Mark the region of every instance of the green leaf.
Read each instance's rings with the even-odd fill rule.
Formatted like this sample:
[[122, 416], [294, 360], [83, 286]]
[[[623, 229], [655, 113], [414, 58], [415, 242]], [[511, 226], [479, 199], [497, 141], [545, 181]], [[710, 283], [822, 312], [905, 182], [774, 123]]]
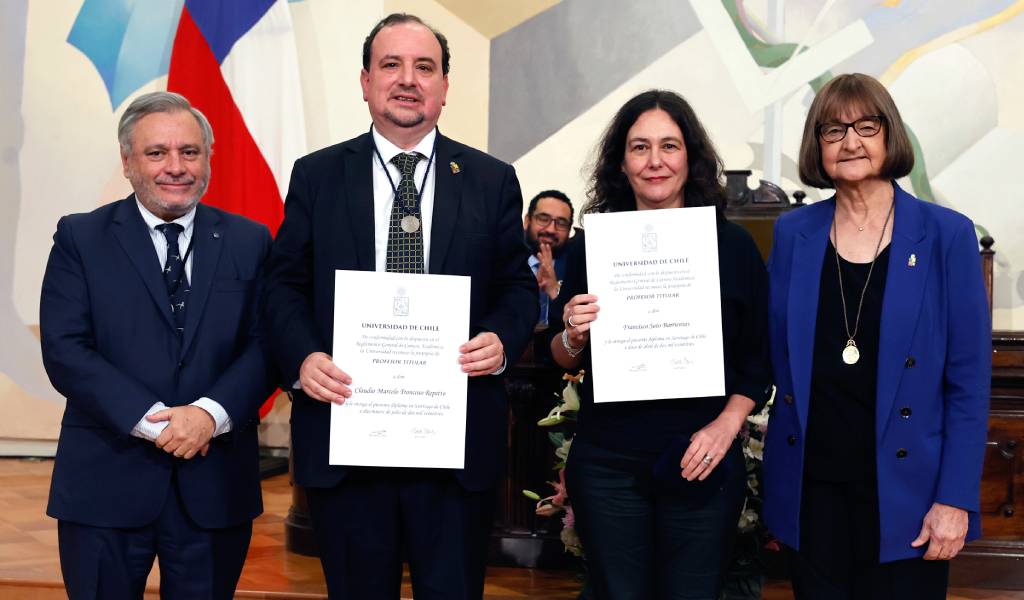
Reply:
[[530, 490], [522, 489], [522, 494], [526, 497], [534, 501], [538, 501], [542, 498], [538, 494]]

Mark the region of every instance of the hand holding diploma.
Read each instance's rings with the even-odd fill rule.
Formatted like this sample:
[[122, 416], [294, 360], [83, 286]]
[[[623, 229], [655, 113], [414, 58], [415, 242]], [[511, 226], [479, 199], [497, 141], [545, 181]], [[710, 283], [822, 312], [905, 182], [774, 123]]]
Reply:
[[306, 357], [300, 368], [299, 382], [304, 392], [311, 398], [324, 402], [342, 404], [353, 393], [348, 386], [352, 384], [352, 378], [333, 363], [330, 356], [322, 352], [315, 352]]
[[505, 359], [503, 345], [497, 335], [491, 332], [481, 332], [459, 347], [460, 356], [458, 360], [462, 367], [463, 372], [472, 377], [492, 374], [501, 367]]
[[570, 344], [575, 348], [582, 348], [589, 342], [591, 323], [597, 319], [600, 308], [597, 304], [597, 296], [592, 294], [580, 294], [573, 297], [563, 310], [563, 320], [567, 331]]

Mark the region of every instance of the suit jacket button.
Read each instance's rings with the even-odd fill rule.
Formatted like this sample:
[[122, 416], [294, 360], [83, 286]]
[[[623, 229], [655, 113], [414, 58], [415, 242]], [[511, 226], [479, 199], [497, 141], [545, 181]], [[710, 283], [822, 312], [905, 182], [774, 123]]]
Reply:
[[904, 407], [900, 409], [900, 413], [901, 417], [905, 418], [905, 419], [910, 417], [912, 413], [912, 410], [908, 407]]
[[185, 366], [185, 362], [183, 361], [179, 361], [177, 364], [177, 368], [180, 369], [181, 369]]
[[906, 457], [908, 453], [906, 449], [901, 448], [897, 450], [896, 455], [897, 458], [902, 459]]
[[788, 436], [787, 441], [788, 445], [793, 446], [796, 444], [797, 439], [795, 435], [792, 435]]
[[784, 395], [783, 399], [786, 404], [792, 405], [794, 401], [793, 395], [787, 394], [785, 395]]
[[915, 366], [916, 362], [914, 358], [915, 357], [908, 357], [905, 362], [905, 367], [907, 368], [911, 368]]

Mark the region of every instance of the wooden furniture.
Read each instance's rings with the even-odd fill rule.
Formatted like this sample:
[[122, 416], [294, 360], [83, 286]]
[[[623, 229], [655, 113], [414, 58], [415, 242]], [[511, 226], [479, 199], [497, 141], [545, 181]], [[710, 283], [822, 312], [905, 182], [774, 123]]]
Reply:
[[[952, 565], [951, 580], [954, 585], [969, 585], [999, 589], [1024, 589], [1024, 475], [1024, 363], [1024, 331], [993, 331], [992, 380], [988, 435], [981, 488], [981, 502], [983, 537], [969, 544]], [[994, 242], [990, 235], [980, 239], [983, 273], [990, 309], [992, 305]]]

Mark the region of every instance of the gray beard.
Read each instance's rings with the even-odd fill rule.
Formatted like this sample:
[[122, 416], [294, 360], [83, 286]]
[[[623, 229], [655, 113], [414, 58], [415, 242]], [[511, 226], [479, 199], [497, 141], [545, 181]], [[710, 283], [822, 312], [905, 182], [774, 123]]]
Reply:
[[392, 123], [400, 127], [407, 128], [415, 127], [421, 124], [425, 121], [425, 116], [423, 113], [419, 113], [410, 119], [401, 119], [393, 113], [389, 111], [385, 111], [383, 116]]

